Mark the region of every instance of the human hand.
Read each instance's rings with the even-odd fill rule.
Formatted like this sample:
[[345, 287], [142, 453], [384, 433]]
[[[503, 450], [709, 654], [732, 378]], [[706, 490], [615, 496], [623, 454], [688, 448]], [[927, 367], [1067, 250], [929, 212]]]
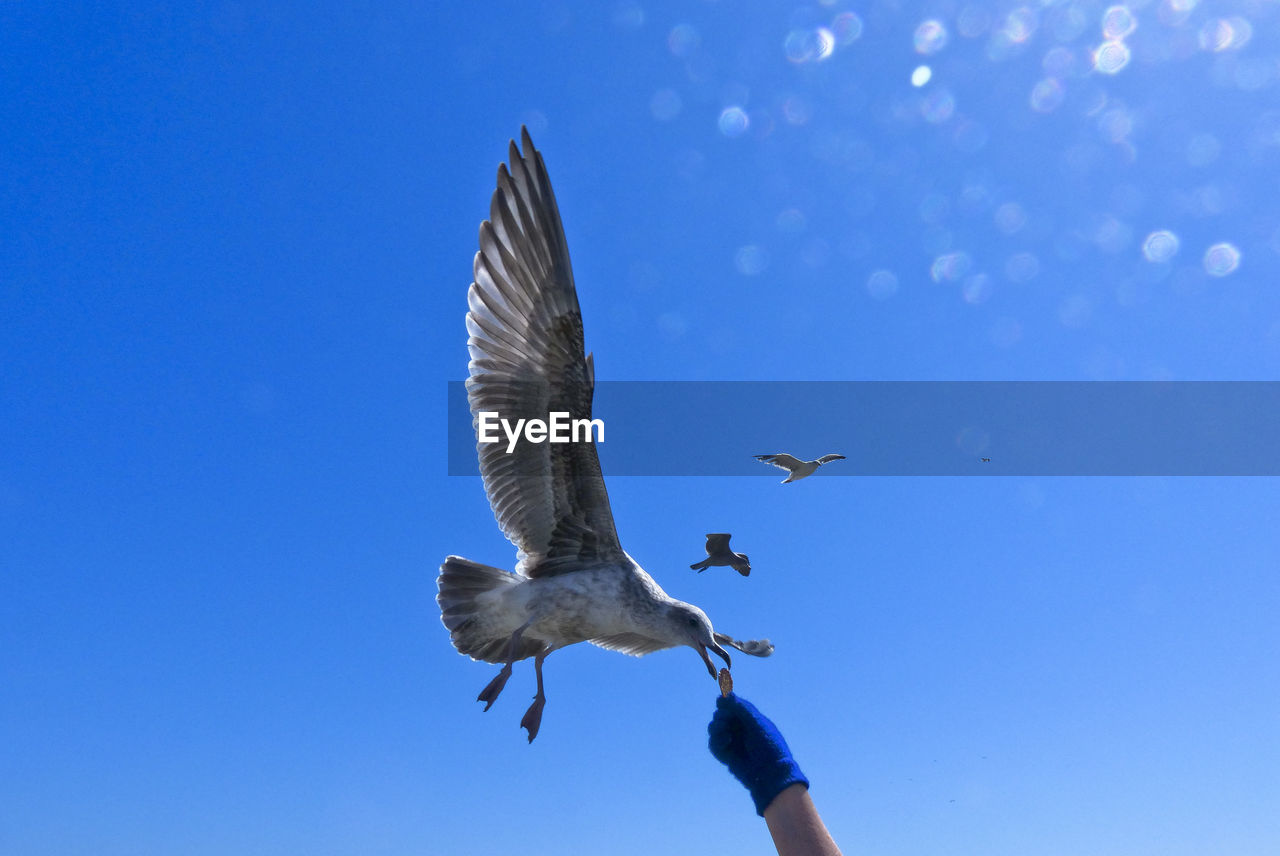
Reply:
[[763, 817], [765, 809], [781, 791], [793, 784], [800, 783], [808, 787], [809, 783], [794, 760], [784, 739], [774, 724], [747, 701], [730, 693], [716, 699], [716, 711], [708, 727], [710, 750], [749, 791], [759, 815]]

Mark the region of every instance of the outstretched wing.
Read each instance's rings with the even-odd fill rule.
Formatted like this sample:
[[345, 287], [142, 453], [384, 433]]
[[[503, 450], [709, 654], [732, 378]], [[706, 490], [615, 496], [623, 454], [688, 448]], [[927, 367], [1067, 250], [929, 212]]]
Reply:
[[846, 456], [839, 454], [828, 454], [817, 459], [817, 463], [821, 465], [833, 461], [846, 459]]
[[731, 535], [727, 533], [708, 533], [706, 536], [706, 551], [710, 557], [722, 552], [728, 552]]
[[[470, 359], [467, 392], [474, 425], [485, 412], [514, 426], [520, 418], [550, 421], [552, 412], [568, 414], [568, 420], [591, 419], [594, 378], [591, 358], [584, 355], [582, 322], [565, 237], [546, 168], [526, 129], [522, 129], [522, 154], [511, 141], [508, 165], [500, 165], [488, 220], [481, 224], [466, 318]], [[505, 431], [498, 430], [499, 442], [477, 444], [480, 470], [490, 504], [504, 535], [519, 549], [519, 571], [532, 577], [572, 572], [592, 563], [623, 560], [595, 447], [589, 435], [573, 443], [531, 442], [523, 434], [509, 453]]]
[[788, 470], [792, 470], [799, 466], [803, 462], [789, 454], [783, 453], [756, 455], [755, 458], [760, 461], [771, 464], [777, 467]]

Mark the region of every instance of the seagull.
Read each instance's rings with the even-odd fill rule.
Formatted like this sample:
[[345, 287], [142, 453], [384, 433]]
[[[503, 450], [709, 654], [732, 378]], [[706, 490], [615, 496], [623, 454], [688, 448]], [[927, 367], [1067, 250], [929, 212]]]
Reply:
[[727, 533], [707, 533], [706, 538], [706, 551], [709, 557], [689, 567], [700, 572], [711, 566], [729, 566], [744, 576], [749, 576], [751, 569], [749, 559], [746, 554], [732, 552], [729, 543], [731, 535]]
[[800, 480], [812, 474], [820, 466], [835, 460], [843, 460], [845, 456], [838, 454], [831, 454], [825, 455], [815, 460], [803, 461], [789, 454], [783, 453], [775, 453], [753, 456], [758, 460], [789, 471], [788, 477], [783, 480], [783, 484]]
[[[532, 442], [527, 434], [514, 444], [477, 442], [479, 466], [487, 497], [501, 531], [518, 550], [514, 572], [449, 555], [443, 562], [437, 582], [442, 621], [459, 653], [503, 667], [478, 696], [488, 711], [503, 689], [516, 661], [533, 657], [537, 691], [521, 722], [531, 744], [539, 732], [545, 701], [542, 664], [553, 651], [584, 641], [635, 657], [681, 645], [697, 651], [713, 679], [718, 676], [708, 650], [732, 665], [724, 644], [751, 656], [769, 656], [774, 646], [767, 640], [739, 641], [715, 630], [702, 609], [671, 597], [620, 546], [594, 442], [588, 437], [572, 443]], [[522, 153], [511, 140], [508, 165], [500, 165], [488, 220], [481, 224], [466, 318], [470, 359], [467, 392], [474, 425], [483, 413], [497, 413], [512, 424], [518, 419], [544, 419], [556, 412], [590, 420], [594, 385], [593, 357], [584, 354], [582, 321], [565, 237], [544, 160], [522, 128]]]

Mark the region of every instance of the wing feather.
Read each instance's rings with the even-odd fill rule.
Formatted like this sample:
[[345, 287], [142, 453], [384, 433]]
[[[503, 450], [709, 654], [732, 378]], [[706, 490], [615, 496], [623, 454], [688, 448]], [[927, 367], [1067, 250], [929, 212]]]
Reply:
[[[591, 419], [594, 381], [593, 369], [584, 352], [581, 316], [560, 217], [545, 166], [526, 130], [522, 130], [523, 153], [511, 141], [508, 163], [499, 167], [488, 220], [481, 224], [472, 285], [468, 293], [469, 403], [475, 425], [481, 412], [496, 412], [514, 426], [519, 418], [548, 420], [551, 412], [567, 412], [570, 419]], [[505, 435], [498, 443], [477, 443], [481, 475], [496, 519], [505, 536], [517, 547], [522, 574], [541, 576], [574, 571], [593, 563], [623, 559], [594, 443], [531, 443], [522, 436], [509, 454]]]
[[726, 533], [708, 533], [706, 536], [706, 551], [708, 555], [713, 556], [721, 552], [729, 551], [729, 544], [731, 535]]
[[597, 646], [637, 657], [663, 649], [675, 647], [672, 643], [659, 640], [636, 633], [623, 633], [609, 636], [594, 638], [588, 641]]
[[783, 453], [777, 453], [775, 454], [765, 454], [755, 456], [757, 460], [767, 463], [786, 470], [791, 470], [797, 467], [803, 462], [789, 454]]

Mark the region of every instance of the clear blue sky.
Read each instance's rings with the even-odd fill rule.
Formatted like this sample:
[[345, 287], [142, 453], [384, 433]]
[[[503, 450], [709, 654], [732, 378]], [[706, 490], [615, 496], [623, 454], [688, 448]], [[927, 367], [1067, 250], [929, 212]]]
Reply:
[[[451, 552], [500, 566], [514, 563], [476, 479], [446, 475], [446, 382], [465, 377], [465, 291], [497, 164], [524, 123], [547, 158], [566, 228], [599, 380], [1271, 380], [1280, 376], [1280, 9], [1268, 2], [1002, 4], [554, 2], [492, 4], [6, 4], [0, 12], [0, 853], [22, 854], [771, 853], [746, 794], [704, 748], [716, 688], [688, 649], [634, 659], [580, 645], [547, 660], [547, 715], [532, 747], [517, 724], [534, 680], [524, 663], [489, 713], [473, 700], [494, 672], [453, 652], [434, 605], [436, 567]], [[1267, 478], [816, 477], [783, 489], [764, 467], [757, 477], [610, 477], [609, 487], [621, 542], [672, 594], [703, 606], [721, 630], [778, 644], [771, 660], [737, 659], [737, 688], [779, 723], [813, 783], [812, 793], [845, 854], [1272, 854], [1280, 850], [1279, 482]], [[689, 570], [706, 531], [730, 531], [756, 567], [751, 576]]]

